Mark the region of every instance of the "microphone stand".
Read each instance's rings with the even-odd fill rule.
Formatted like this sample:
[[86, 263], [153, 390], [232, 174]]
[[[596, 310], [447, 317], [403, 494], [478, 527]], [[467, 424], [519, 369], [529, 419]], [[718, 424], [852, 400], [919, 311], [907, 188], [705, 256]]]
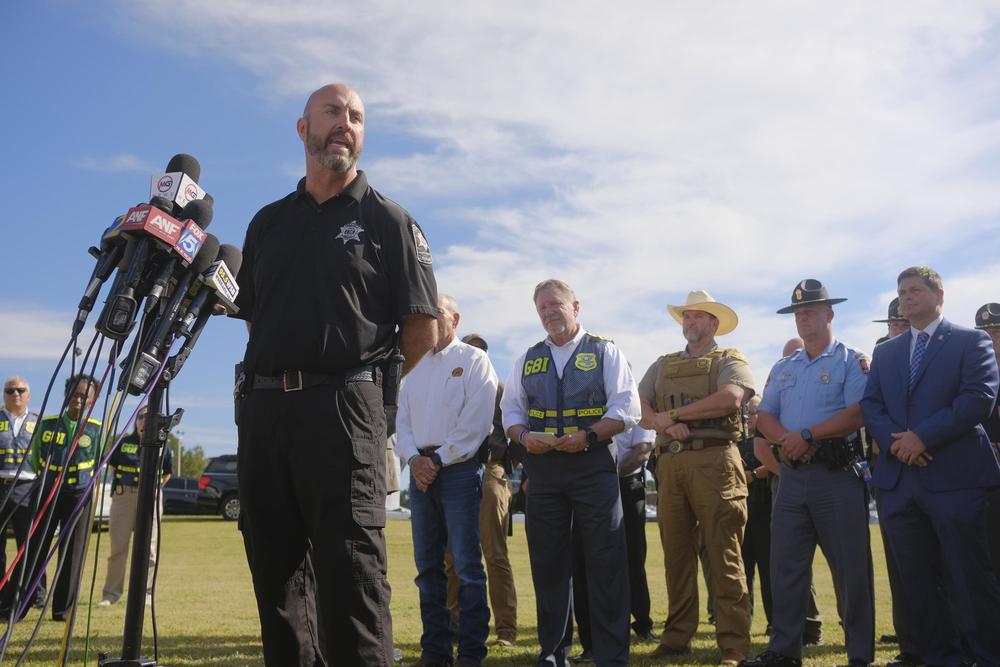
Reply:
[[137, 511], [132, 546], [130, 569], [121, 658], [111, 658], [105, 653], [100, 654], [98, 664], [102, 667], [156, 667], [156, 661], [140, 655], [145, 609], [145, 605], [150, 549], [159, 474], [158, 467], [161, 449], [166, 443], [169, 431], [180, 422], [184, 410], [179, 409], [172, 415], [162, 415], [160, 412], [167, 383], [161, 381], [156, 384], [149, 397], [145, 431], [140, 440], [141, 456], [140, 462]]

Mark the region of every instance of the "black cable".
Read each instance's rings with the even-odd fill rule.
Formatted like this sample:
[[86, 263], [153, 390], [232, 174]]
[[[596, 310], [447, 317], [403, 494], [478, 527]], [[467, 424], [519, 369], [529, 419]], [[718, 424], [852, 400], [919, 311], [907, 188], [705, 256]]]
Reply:
[[[33, 532], [29, 529], [24, 545], [16, 583], [13, 577], [8, 578], [5, 586], [16, 586], [12, 594], [7, 627], [0, 642], [0, 663], [2, 663], [14, 626], [19, 619], [20, 597], [26, 574], [34, 567], [33, 563], [37, 561], [37, 553], [34, 562], [30, 563], [32, 538], [38, 533], [37, 529]], [[29, 511], [30, 520], [29, 528], [37, 519], [54, 448], [47, 457], [41, 473], [36, 478], [34, 483], [37, 487], [34, 492]], [[75, 353], [77, 338], [75, 332], [48, 383], [40, 414], [40, 420], [45, 418], [44, 413], [55, 381], [69, 351], [74, 350], [74, 359], [71, 366], [74, 371], [71, 377], [75, 374]], [[61, 420], [68, 406], [69, 400], [69, 393], [65, 392], [57, 419]], [[85, 364], [98, 338], [97, 333], [88, 347], [88, 351], [83, 364]], [[30, 454], [30, 449], [21, 462], [22, 466]], [[49, 529], [47, 521], [44, 530]], [[58, 499], [54, 496], [53, 503]], [[51, 520], [51, 513], [47, 519]]]
[[[55, 577], [43, 603], [43, 607], [31, 635], [27, 641], [15, 666], [20, 666], [36, 640], [42, 624], [45, 619], [45, 614], [54, 596], [59, 577], [66, 565], [67, 559], [71, 559], [73, 550], [68, 547], [57, 561], [57, 567]], [[72, 510], [69, 525], [60, 525], [60, 534], [45, 556], [45, 566], [51, 560], [52, 556], [59, 548], [61, 544], [69, 542], [84, 512]], [[22, 612], [21, 607], [26, 605], [28, 597], [34, 593], [44, 573], [40, 572], [36, 576], [37, 581], [33, 587], [31, 580], [27, 582], [28, 588], [24, 591], [25, 597], [18, 605], [16, 601], [20, 586], [15, 592], [15, 603], [11, 605], [19, 617]], [[81, 365], [81, 369], [85, 369], [96, 341], [101, 340], [91, 368], [91, 377], [95, 377], [94, 375], [103, 345], [104, 338], [97, 333], [94, 338]], [[61, 480], [59, 486], [56, 490], [49, 508], [42, 537], [46, 536], [55, 514], [55, 509], [63, 489]], [[71, 631], [72, 621], [75, 616], [76, 606], [76, 593], [72, 592], [73, 588], [71, 582], [70, 605], [70, 617], [66, 630]], [[93, 405], [88, 412], [82, 413], [77, 428], [74, 439], [81, 437], [79, 431], [93, 412]], [[18, 579], [22, 581], [24, 572], [33, 572], [43, 554], [39, 550], [31, 564], [30, 571], [27, 567], [21, 571], [23, 576]], [[49, 472], [49, 466], [55, 451], [54, 446], [50, 451], [46, 461], [45, 472]], [[65, 643], [65, 650], [68, 655], [71, 636], [67, 633]], [[69, 460], [69, 454], [63, 464], [63, 473], [68, 472]], [[68, 405], [69, 392], [63, 408], [63, 413]], [[93, 500], [89, 499], [83, 505], [84, 509]], [[24, 555], [28, 554], [27, 547]], [[44, 481], [41, 488], [45, 486]]]

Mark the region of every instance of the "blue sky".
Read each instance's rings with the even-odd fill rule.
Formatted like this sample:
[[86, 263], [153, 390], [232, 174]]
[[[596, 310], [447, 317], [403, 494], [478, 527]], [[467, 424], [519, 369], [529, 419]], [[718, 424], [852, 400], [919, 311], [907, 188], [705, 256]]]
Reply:
[[[463, 314], [460, 330], [486, 334], [499, 376], [506, 378], [513, 358], [542, 335], [530, 302], [531, 286], [547, 277], [562, 277], [578, 290], [584, 326], [616, 339], [638, 371], [682, 343], [679, 329], [664, 311], [694, 289], [705, 289], [737, 310], [742, 324], [720, 342], [746, 351], [760, 381], [795, 328], [790, 318], [776, 315], [800, 278], [816, 277], [849, 301], [836, 309], [835, 334], [866, 350], [885, 329], [869, 320], [883, 316], [900, 268], [930, 263], [945, 277], [947, 316], [967, 325], [980, 304], [999, 300], [1000, 67], [997, 11], [991, 5], [924, 2], [694, 5], [640, 1], [610, 12], [602, 2], [542, 7], [533, 2], [459, 6], [450, 3], [270, 3], [245, 1], [104, 2], [18, 2], [0, 5], [0, 45], [6, 94], [0, 113], [5, 288], [0, 296], [0, 375], [25, 374], [38, 407], [93, 264], [86, 251], [115, 216], [148, 197], [148, 180], [177, 152], [193, 153], [202, 163], [201, 183], [216, 199], [213, 234], [238, 246], [256, 209], [290, 191], [303, 171], [302, 149], [293, 128], [308, 92], [329, 81], [347, 81], [369, 105], [363, 166], [375, 188], [401, 203], [421, 222], [434, 251], [439, 287], [457, 297]], [[242, 323], [215, 318], [173, 388], [173, 404], [186, 409], [181, 438], [216, 455], [236, 451], [231, 406], [232, 367], [246, 345]]]

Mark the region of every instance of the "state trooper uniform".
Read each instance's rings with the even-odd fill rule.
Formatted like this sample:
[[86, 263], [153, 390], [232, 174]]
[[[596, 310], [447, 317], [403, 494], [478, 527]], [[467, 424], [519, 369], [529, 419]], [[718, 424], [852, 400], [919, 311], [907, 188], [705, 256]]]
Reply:
[[[771, 415], [787, 432], [800, 433], [815, 453], [793, 462], [781, 456], [781, 479], [772, 513], [771, 579], [773, 602], [773, 632], [767, 652], [747, 664], [754, 666], [801, 664], [803, 630], [813, 560], [817, 543], [822, 549], [830, 566], [840, 602], [848, 656], [852, 664], [870, 664], [874, 656], [874, 616], [873, 575], [868, 522], [868, 497], [865, 483], [850, 467], [851, 458], [857, 454], [860, 443], [855, 436], [814, 441], [810, 429], [862, 399], [867, 377], [868, 363], [867, 355], [832, 338], [826, 348], [812, 360], [804, 347], [774, 364], [757, 413]], [[792, 304], [777, 311], [781, 315], [810, 304], [837, 304], [847, 299], [829, 299], [826, 288], [818, 281], [809, 279], [801, 281], [793, 291]]]
[[[47, 497], [59, 474], [63, 473], [61, 484], [49, 509], [50, 516], [44, 516], [40, 526], [48, 528], [30, 540], [25, 562], [33, 567], [22, 583], [25, 588], [40, 575], [57, 528], [61, 534], [69, 531], [74, 512], [81, 503], [80, 518], [59, 549], [59, 559], [65, 561], [55, 582], [52, 600], [52, 616], [54, 620], [65, 620], [74, 605], [85, 556], [84, 549], [89, 526], [90, 509], [89, 484], [102, 448], [102, 423], [97, 419], [89, 418], [84, 422], [70, 419], [68, 415], [44, 417], [37, 425], [30, 452], [30, 459], [36, 474], [44, 479], [42, 498]], [[10, 599], [5, 595], [3, 607], [7, 607]], [[75, 450], [70, 453], [79, 434]]]
[[7, 525], [11, 522], [17, 547], [21, 547], [26, 539], [30, 525], [30, 491], [35, 474], [29, 462], [23, 460], [29, 449], [32, 436], [35, 431], [38, 419], [38, 414], [29, 410], [17, 429], [15, 429], [15, 418], [8, 413], [6, 409], [0, 409], [0, 502], [7, 499], [0, 508], [0, 572], [6, 572]]
[[[595, 661], [600, 665], [624, 665], [628, 662], [630, 609], [626, 541], [615, 456], [606, 439], [575, 453], [556, 451], [525, 455], [524, 465], [530, 480], [527, 492], [526, 530], [537, 606], [538, 638], [541, 649], [538, 665], [565, 665], [572, 638], [572, 527], [577, 526], [584, 548]], [[627, 430], [638, 421], [639, 407], [635, 384], [623, 355], [611, 340], [587, 333], [580, 325], [574, 338], [560, 347], [549, 338], [534, 345], [517, 361], [508, 380], [501, 405], [505, 430], [517, 424], [527, 424], [531, 431], [562, 435], [587, 429], [604, 418], [622, 420]]]
[[[1000, 490], [994, 489], [988, 495], [987, 504], [986, 521], [989, 528], [989, 544], [994, 571], [1000, 579]], [[975, 328], [987, 331], [993, 339], [998, 361], [1000, 361], [1000, 335], [1000, 303], [986, 303], [977, 311], [975, 320]], [[983, 425], [992, 444], [995, 453], [1000, 462], [1000, 401], [994, 408], [990, 417]]]

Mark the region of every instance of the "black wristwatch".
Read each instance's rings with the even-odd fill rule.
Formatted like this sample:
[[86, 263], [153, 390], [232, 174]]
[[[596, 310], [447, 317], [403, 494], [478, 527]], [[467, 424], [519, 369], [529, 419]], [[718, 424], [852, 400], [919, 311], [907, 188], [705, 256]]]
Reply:
[[585, 430], [586, 433], [587, 449], [592, 446], [596, 446], [600, 441], [598, 434], [592, 429], [588, 427]]
[[439, 467], [443, 467], [441, 458], [436, 451], [431, 453], [429, 457], [434, 464]]
[[810, 429], [806, 428], [801, 430], [800, 434], [803, 439], [810, 447], [813, 443], [813, 435]]

